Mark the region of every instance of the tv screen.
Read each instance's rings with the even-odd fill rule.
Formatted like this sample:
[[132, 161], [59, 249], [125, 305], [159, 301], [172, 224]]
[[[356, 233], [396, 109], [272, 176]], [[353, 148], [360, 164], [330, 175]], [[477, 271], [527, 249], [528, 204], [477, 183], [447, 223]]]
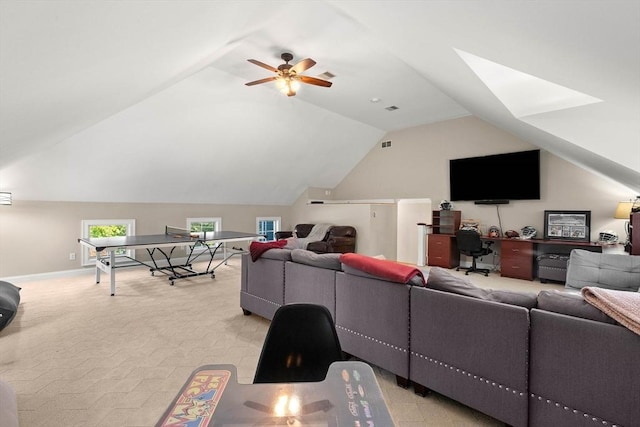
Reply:
[[450, 160], [450, 201], [501, 202], [511, 200], [540, 200], [540, 150], [526, 151], [478, 157], [455, 159]]

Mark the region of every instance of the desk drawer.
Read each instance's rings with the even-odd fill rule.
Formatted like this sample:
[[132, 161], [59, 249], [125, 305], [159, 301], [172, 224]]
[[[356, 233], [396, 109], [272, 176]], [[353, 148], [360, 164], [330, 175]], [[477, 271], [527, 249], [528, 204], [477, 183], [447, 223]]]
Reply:
[[533, 243], [526, 241], [510, 241], [504, 240], [501, 244], [501, 254], [500, 258], [501, 264], [501, 275], [507, 277], [529, 280], [533, 280], [533, 265], [534, 251]]
[[434, 234], [428, 236], [428, 265], [433, 266], [437, 266], [445, 268], [452, 268], [459, 265], [459, 252], [455, 240], [455, 236]]

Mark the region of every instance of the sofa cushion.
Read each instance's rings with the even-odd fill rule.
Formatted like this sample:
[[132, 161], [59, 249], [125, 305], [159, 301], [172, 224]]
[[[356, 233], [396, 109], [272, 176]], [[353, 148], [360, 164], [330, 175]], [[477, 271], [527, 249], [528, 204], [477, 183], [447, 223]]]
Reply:
[[309, 250], [299, 249], [294, 249], [291, 253], [291, 257], [292, 261], [299, 263], [321, 268], [336, 270], [341, 270], [340, 253], [332, 253], [318, 254]]
[[438, 290], [457, 294], [477, 298], [484, 298], [486, 295], [486, 290], [473, 285], [468, 278], [456, 276], [444, 269], [439, 267], [431, 267], [428, 273], [426, 287]]
[[261, 258], [269, 259], [287, 261], [291, 261], [291, 250], [285, 249], [281, 249], [273, 248], [275, 249], [270, 249], [262, 254]]
[[278, 248], [283, 248], [287, 244], [287, 240], [279, 240], [277, 241], [262, 242], [254, 241], [250, 243], [249, 250], [253, 262], [260, 258], [263, 254], [271, 249]]
[[617, 324], [616, 321], [601, 311], [584, 300], [581, 294], [577, 293], [562, 292], [553, 290], [545, 290], [538, 293], [538, 309], [544, 310], [548, 311], [596, 321], [613, 324]]
[[431, 267], [427, 278], [426, 287], [442, 291], [466, 296], [484, 300], [492, 301], [529, 308], [533, 308], [537, 306], [537, 295], [532, 292], [525, 292], [479, 288], [475, 285], [467, 278], [454, 275], [442, 268], [438, 267]]
[[524, 307], [528, 309], [535, 308], [537, 307], [537, 295], [533, 292], [501, 290], [487, 289], [487, 300], [518, 306]]
[[567, 271], [566, 287], [580, 289], [586, 286], [592, 286], [616, 290], [623, 290], [637, 292], [640, 286], [640, 257], [620, 254], [605, 254], [581, 250], [573, 250], [571, 253]]
[[15, 316], [20, 302], [20, 288], [6, 281], [0, 281], [0, 330], [9, 325]]
[[307, 237], [313, 228], [314, 224], [297, 224], [294, 229], [293, 232], [293, 237], [299, 238], [303, 238]]

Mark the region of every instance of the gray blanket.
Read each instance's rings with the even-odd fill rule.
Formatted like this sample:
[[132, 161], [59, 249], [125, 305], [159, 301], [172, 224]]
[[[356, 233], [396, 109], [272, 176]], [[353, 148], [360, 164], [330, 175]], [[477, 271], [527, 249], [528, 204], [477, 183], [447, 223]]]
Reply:
[[327, 232], [332, 225], [330, 224], [315, 224], [307, 237], [303, 238], [293, 237], [287, 239], [286, 249], [306, 249], [309, 243], [323, 240]]

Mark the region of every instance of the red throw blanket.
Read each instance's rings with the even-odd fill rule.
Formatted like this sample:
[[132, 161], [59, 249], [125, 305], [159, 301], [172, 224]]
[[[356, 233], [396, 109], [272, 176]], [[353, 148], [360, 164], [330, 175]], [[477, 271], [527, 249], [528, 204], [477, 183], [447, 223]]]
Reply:
[[249, 250], [251, 257], [254, 262], [265, 252], [270, 249], [275, 248], [283, 248], [287, 244], [287, 240], [277, 240], [279, 241], [263, 242], [251, 242]]
[[387, 260], [379, 259], [363, 255], [352, 253], [341, 254], [340, 261], [348, 266], [378, 277], [392, 281], [402, 283], [407, 283], [416, 275], [422, 278], [423, 285], [425, 284], [423, 273], [418, 269], [414, 267]]

